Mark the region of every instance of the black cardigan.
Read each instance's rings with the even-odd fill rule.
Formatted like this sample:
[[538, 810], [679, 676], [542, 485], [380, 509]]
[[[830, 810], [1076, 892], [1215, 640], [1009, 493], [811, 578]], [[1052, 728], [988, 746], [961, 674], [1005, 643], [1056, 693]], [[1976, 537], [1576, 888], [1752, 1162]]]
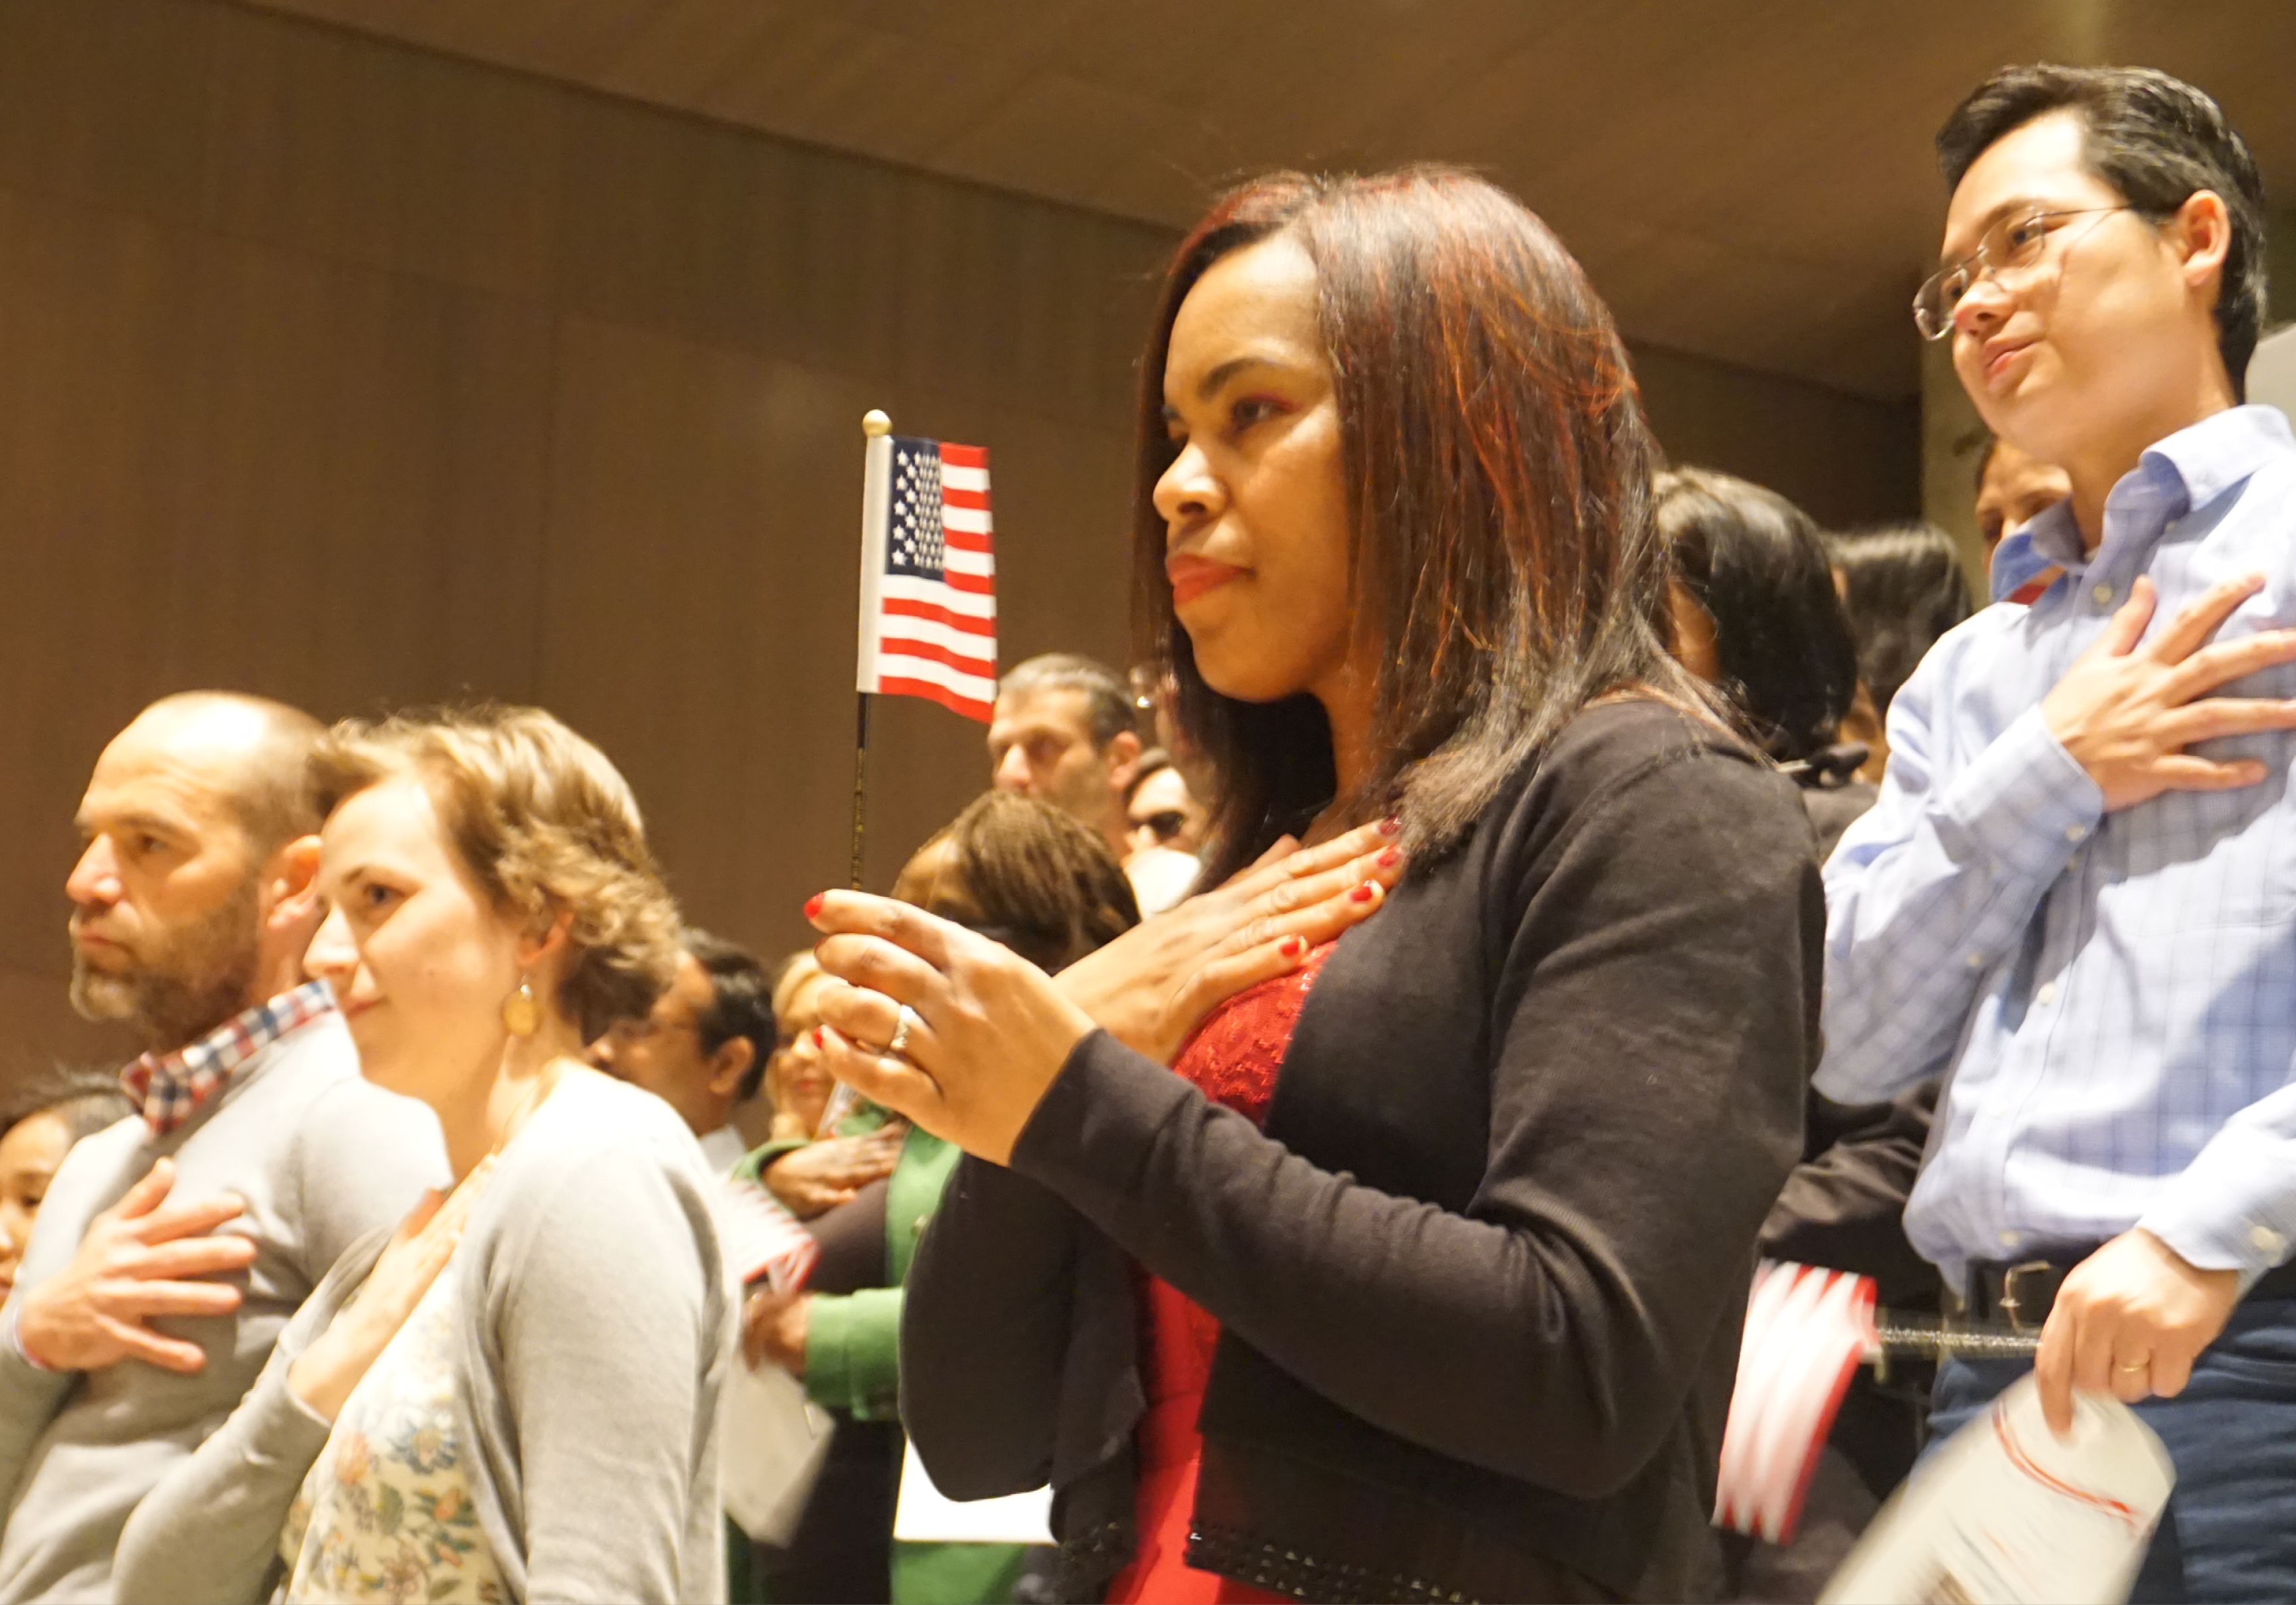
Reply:
[[1252, 1584], [1320, 1599], [1693, 1597], [1718, 1585], [1709, 1513], [1758, 1228], [1800, 1152], [1803, 1094], [1816, 1049], [1824, 912], [1808, 827], [1792, 786], [1737, 744], [1660, 704], [1635, 700], [1586, 711], [1505, 787], [1456, 851], [1413, 871], [1380, 913], [1338, 944], [1301, 1011], [1262, 1131], [1100, 1032], [1078, 1045], [1020, 1138], [1008, 1170], [967, 1158], [923, 1238], [908, 1282], [902, 1338], [904, 1422], [939, 1486], [966, 1499], [1054, 1483], [1067, 1593], [1096, 1599], [1132, 1552], [1132, 1433], [1142, 1408], [1131, 1257], [1200, 1303], [1224, 1323], [1200, 1425], [1206, 1439], [1191, 1559]]

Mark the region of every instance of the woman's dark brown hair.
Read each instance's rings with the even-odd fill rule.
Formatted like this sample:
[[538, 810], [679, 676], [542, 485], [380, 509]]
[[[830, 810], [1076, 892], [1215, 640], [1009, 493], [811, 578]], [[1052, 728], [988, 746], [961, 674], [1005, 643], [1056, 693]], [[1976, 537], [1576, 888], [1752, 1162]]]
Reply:
[[1152, 491], [1173, 459], [1161, 394], [1171, 330], [1182, 300], [1215, 261], [1282, 233], [1298, 241], [1314, 262], [1341, 424], [1355, 621], [1380, 665], [1373, 734], [1375, 766], [1338, 811], [1351, 822], [1399, 810], [1406, 844], [1424, 859], [1453, 846], [1512, 773], [1595, 697], [1636, 686], [1692, 708], [1711, 704], [1666, 652], [1666, 565], [1652, 524], [1649, 487], [1656, 454], [1612, 320], [1576, 263], [1537, 217], [1496, 187], [1464, 171], [1422, 166], [1369, 178], [1271, 174], [1225, 195], [1177, 250], [1144, 360], [1135, 527], [1135, 603], [1143, 658], [1176, 678], [1175, 718], [1214, 767], [1210, 884], [1225, 877], [1335, 799], [1336, 782], [1325, 717], [1309, 696], [1257, 705], [1220, 696], [1199, 675], [1163, 569], [1166, 528]]
[[[1099, 836], [1055, 807], [1018, 794], [992, 790], [976, 798], [914, 857], [893, 888], [893, 896], [988, 936], [1047, 971], [1056, 970], [1111, 941], [1139, 921], [1136, 900], [1115, 856]], [[949, 852], [930, 877], [914, 873], [928, 849], [946, 843]]]

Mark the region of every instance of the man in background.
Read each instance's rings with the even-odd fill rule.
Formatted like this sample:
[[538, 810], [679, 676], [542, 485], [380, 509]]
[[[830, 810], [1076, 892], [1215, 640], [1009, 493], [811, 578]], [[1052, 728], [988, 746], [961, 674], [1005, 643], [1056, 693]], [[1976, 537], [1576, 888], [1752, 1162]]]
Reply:
[[994, 787], [1030, 797], [1061, 809], [1102, 837], [1124, 866], [1144, 916], [1161, 912], [1184, 897], [1193, 879], [1168, 848], [1135, 849], [1125, 802], [1144, 749], [1136, 726], [1134, 698], [1123, 676], [1095, 660], [1074, 654], [1058, 653], [1033, 657], [1011, 669], [1001, 680], [988, 740]]
[[734, 1107], [757, 1094], [777, 1040], [767, 979], [758, 961], [746, 950], [696, 928], [685, 927], [680, 937], [681, 956], [671, 985], [644, 1020], [619, 1021], [590, 1050], [597, 1067], [660, 1097], [676, 1110], [694, 1134], [713, 1173], [726, 1174], [746, 1156], [747, 1145], [731, 1121]]
[[993, 786], [1052, 804], [1100, 835], [1120, 860], [1128, 851], [1123, 798], [1142, 750], [1130, 695], [1123, 680], [1106, 666], [1079, 655], [1055, 652], [1029, 659], [1006, 673], [1001, 680], [988, 738]]
[[320, 725], [303, 712], [258, 698], [205, 692], [168, 698], [146, 709], [102, 752], [78, 811], [83, 851], [67, 882], [74, 961], [70, 998], [84, 1018], [125, 1023], [147, 1049], [122, 1077], [136, 1113], [73, 1147], [45, 1196], [0, 1327], [0, 1496], [8, 1502], [0, 1544], [0, 1601], [107, 1599], [120, 1530], [146, 1493], [225, 1420], [258, 1375], [280, 1330], [348, 1246], [405, 1216], [426, 1189], [450, 1180], [436, 1120], [423, 1106], [367, 1084], [327, 986], [304, 980], [302, 956], [324, 911], [314, 888], [319, 823], [305, 767]]
[[2070, 479], [2063, 470], [2034, 458], [2010, 442], [1992, 438], [1980, 463], [1976, 480], [1976, 512], [1988, 563], [1991, 599], [2030, 603], [2062, 572], [2046, 557], [2034, 554], [2027, 528], [2042, 512], [2070, 495]]

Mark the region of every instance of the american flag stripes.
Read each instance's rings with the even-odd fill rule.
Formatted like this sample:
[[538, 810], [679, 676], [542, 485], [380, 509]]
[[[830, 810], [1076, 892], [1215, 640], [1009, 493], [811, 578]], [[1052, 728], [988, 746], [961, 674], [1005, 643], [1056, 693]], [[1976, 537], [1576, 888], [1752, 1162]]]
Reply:
[[1793, 1535], [1816, 1463], [1852, 1375], [1875, 1342], [1875, 1284], [1866, 1277], [1785, 1262], [1766, 1262], [1759, 1267], [1749, 1300], [1736, 1380], [1720, 1454], [1714, 1524], [1782, 1544]]
[[990, 720], [996, 694], [996, 603], [988, 454], [984, 448], [886, 434], [870, 440], [866, 460], [857, 687], [861, 692], [921, 696], [982, 723]]

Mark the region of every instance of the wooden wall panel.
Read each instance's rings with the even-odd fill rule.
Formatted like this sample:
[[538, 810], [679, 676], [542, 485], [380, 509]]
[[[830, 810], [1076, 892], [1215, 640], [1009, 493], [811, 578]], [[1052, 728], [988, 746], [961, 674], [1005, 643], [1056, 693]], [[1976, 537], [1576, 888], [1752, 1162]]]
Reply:
[[[993, 455], [1005, 660], [1061, 647], [1122, 658], [1133, 363], [1168, 232], [757, 135], [217, 0], [10, 0], [0, 7], [0, 1057], [119, 1050], [64, 1008], [63, 899], [73, 806], [102, 741], [152, 697], [201, 684], [268, 692], [329, 716], [456, 694], [540, 700], [597, 741], [630, 775], [674, 883], [694, 918], [772, 951], [799, 943], [802, 897], [846, 872], [860, 413], [883, 405], [904, 431], [985, 445]], [[1651, 413], [1677, 454], [1768, 477], [1824, 520], [1898, 495], [1894, 412], [1808, 387], [1645, 352]], [[986, 782], [982, 728], [929, 705], [895, 699], [878, 709], [868, 879], [883, 886], [909, 851]], [[568, 50], [612, 45], [611, 5], [569, 20]]]

